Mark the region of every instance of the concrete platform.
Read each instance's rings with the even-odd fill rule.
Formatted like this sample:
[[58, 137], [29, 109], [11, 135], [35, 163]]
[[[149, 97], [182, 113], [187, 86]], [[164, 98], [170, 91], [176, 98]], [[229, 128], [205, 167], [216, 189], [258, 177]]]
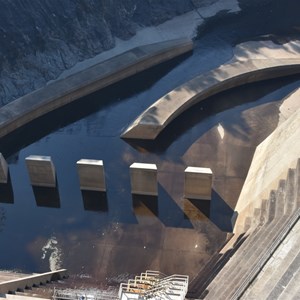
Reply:
[[250, 59], [246, 61], [240, 61], [222, 65], [215, 69], [204, 74], [198, 76], [178, 87], [159, 99], [138, 117], [125, 131], [121, 136], [122, 138], [139, 139], [147, 139], [154, 140], [159, 134], [169, 123], [186, 110], [201, 101], [211, 96], [234, 87], [240, 86], [244, 84], [300, 73], [300, 58], [285, 58], [275, 59], [271, 58], [265, 59]]
[[[0, 282], [0, 294], [5, 294], [11, 292], [13, 292], [19, 289], [23, 289], [31, 287], [49, 282], [63, 278], [67, 276], [67, 270], [65, 269], [60, 269], [62, 270], [53, 271], [45, 273], [37, 274], [32, 274], [28, 275], [22, 274], [19, 276], [17, 275], [13, 278], [5, 281], [5, 280]], [[17, 273], [10, 273], [13, 274], [19, 274]], [[2, 274], [1, 272], [0, 275]]]
[[105, 192], [106, 190], [105, 176], [103, 162], [102, 160], [80, 159], [82, 160], [77, 161], [77, 166], [80, 184], [80, 189], [83, 190], [98, 191]]
[[6, 161], [2, 154], [0, 152], [0, 183], [7, 183], [8, 177], [8, 166]]
[[56, 175], [55, 168], [50, 156], [46, 156], [30, 155], [25, 159], [30, 179], [31, 185], [35, 186], [48, 187], [56, 187]]
[[206, 168], [192, 167], [191, 166], [186, 168], [184, 172], [185, 174], [184, 194], [186, 198], [193, 199], [211, 200], [212, 182], [212, 172], [210, 168]]
[[155, 164], [137, 163], [133, 163], [130, 167], [131, 189], [132, 194], [147, 195], [156, 196], [158, 195], [157, 180], [157, 168]]

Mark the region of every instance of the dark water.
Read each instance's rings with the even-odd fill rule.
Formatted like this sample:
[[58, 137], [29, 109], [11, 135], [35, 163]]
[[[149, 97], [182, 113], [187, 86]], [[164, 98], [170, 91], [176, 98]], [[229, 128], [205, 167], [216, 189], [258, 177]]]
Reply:
[[[80, 100], [75, 104], [40, 119], [1, 142], [0, 147], [9, 164], [11, 182], [9, 186], [0, 186], [0, 269], [18, 269], [29, 272], [48, 271], [50, 259], [55, 264], [55, 254], [58, 259], [55, 266], [67, 267], [71, 273], [91, 277], [96, 281], [112, 283], [116, 275], [139, 272], [151, 268], [169, 272], [196, 274], [199, 268], [220, 246], [226, 238], [225, 232], [231, 229], [230, 221], [239, 192], [256, 145], [264, 139], [278, 124], [278, 108], [283, 98], [299, 86], [300, 77], [296, 76], [262, 82], [237, 88], [213, 97], [189, 110], [173, 122], [154, 142], [124, 141], [118, 137], [129, 123], [153, 102], [172, 89], [195, 76], [218, 66], [232, 57], [232, 24], [228, 22], [228, 28], [215, 26], [211, 33], [204, 35], [197, 41], [193, 55], [156, 68]], [[216, 175], [211, 206], [192, 204], [182, 197], [183, 170], [187, 165], [210, 166]], [[133, 198], [130, 192], [129, 167], [133, 162], [156, 163], [159, 171], [159, 195], [157, 199]], [[33, 154], [51, 156], [56, 167], [58, 190], [31, 189], [24, 159]], [[100, 159], [104, 161], [107, 187], [107, 194], [80, 193], [76, 162], [82, 158]], [[227, 137], [222, 141], [216, 129], [221, 124]], [[245, 31], [249, 37], [258, 30], [251, 31], [249, 21]], [[243, 33], [244, 28], [237, 28], [239, 35]]]

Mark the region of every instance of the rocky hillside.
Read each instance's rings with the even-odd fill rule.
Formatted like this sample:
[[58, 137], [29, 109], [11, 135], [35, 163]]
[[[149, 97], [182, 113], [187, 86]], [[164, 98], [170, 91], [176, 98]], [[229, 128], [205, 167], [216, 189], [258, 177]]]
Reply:
[[[223, 0], [92, 0], [45, 0], [41, 1], [23, 0], [0, 0], [0, 37], [1, 41], [0, 54], [1, 73], [0, 78], [0, 107], [14, 99], [46, 84], [49, 80], [54, 79], [64, 70], [69, 68], [78, 62], [114, 47], [116, 37], [123, 39], [128, 39], [133, 36], [138, 28], [146, 26], [156, 25], [176, 16], [197, 8], [201, 11], [201, 7], [215, 4]], [[240, 0], [244, 5], [253, 1]], [[253, 2], [261, 3], [263, 0]]]

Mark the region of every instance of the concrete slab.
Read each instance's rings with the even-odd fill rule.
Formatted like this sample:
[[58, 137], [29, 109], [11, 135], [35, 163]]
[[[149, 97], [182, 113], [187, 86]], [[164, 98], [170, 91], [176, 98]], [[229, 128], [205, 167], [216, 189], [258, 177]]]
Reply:
[[133, 163], [130, 167], [131, 189], [132, 194], [150, 195], [155, 196], [158, 194], [157, 183], [157, 168], [155, 164], [137, 163]]
[[0, 183], [7, 183], [8, 179], [8, 166], [6, 161], [2, 154], [0, 152]]
[[52, 187], [56, 187], [56, 175], [55, 168], [50, 156], [46, 156], [30, 155], [25, 159], [31, 183], [34, 186]]
[[186, 198], [195, 199], [210, 200], [211, 198], [212, 184], [212, 171], [210, 168], [192, 167], [190, 166], [185, 169], [184, 174], [185, 172], [184, 194]]
[[103, 192], [106, 191], [105, 174], [104, 170], [103, 161], [102, 160], [82, 159], [78, 161], [77, 162], [77, 166], [80, 184], [80, 189], [85, 190], [95, 191], [99, 191]]

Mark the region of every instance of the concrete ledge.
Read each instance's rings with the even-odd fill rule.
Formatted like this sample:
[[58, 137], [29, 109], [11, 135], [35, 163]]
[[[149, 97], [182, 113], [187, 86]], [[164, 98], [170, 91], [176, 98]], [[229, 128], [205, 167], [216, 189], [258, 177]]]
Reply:
[[192, 167], [190, 166], [186, 168], [184, 172], [185, 176], [184, 185], [184, 194], [185, 198], [193, 199], [206, 200], [211, 200], [212, 182], [212, 176], [213, 174], [210, 168]]
[[157, 196], [158, 194], [157, 181], [157, 168], [155, 164], [137, 163], [133, 163], [130, 167], [131, 189], [132, 194]]
[[0, 183], [7, 183], [8, 179], [8, 166], [6, 161], [1, 152], [0, 154]]
[[40, 274], [36, 274], [25, 277], [3, 282], [0, 283], [0, 294], [5, 294], [11, 292], [13, 292], [19, 289], [23, 289], [32, 287], [36, 285], [45, 284], [45, 283], [53, 281], [58, 280], [64, 277], [67, 277], [67, 270], [65, 269], [60, 269], [62, 270], [53, 271], [45, 273]]
[[121, 54], [108, 60], [95, 65], [85, 70], [69, 76], [69, 77], [54, 82], [41, 89], [37, 90], [18, 99], [6, 105], [0, 109], [0, 138], [10, 133], [33, 120], [80, 98], [135, 74], [163, 62], [192, 50], [193, 44], [190, 39], [178, 39], [137, 47]]
[[213, 95], [228, 89], [248, 83], [300, 73], [300, 59], [292, 58], [284, 59], [262, 59], [243, 61], [223, 65], [209, 72], [198, 76], [173, 90], [158, 100], [138, 117], [126, 130], [121, 136], [122, 138], [141, 139], [155, 139], [162, 130], [174, 119], [183, 112], [197, 103]]
[[105, 176], [103, 162], [102, 160], [80, 159], [82, 160], [77, 161], [77, 166], [80, 184], [80, 189], [82, 190], [99, 191], [105, 192], [106, 190]]
[[55, 168], [50, 156], [46, 156], [30, 155], [25, 159], [31, 183], [31, 185], [35, 186], [48, 187], [56, 187], [56, 175]]

